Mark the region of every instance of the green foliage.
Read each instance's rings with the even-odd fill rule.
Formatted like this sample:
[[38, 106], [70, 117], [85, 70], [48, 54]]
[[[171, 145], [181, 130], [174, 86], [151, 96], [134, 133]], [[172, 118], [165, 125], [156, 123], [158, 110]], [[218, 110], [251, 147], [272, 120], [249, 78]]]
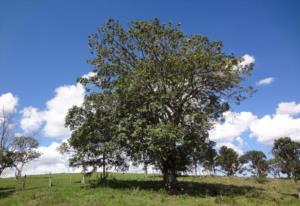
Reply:
[[38, 158], [41, 154], [35, 150], [38, 148], [39, 144], [37, 140], [35, 138], [31, 137], [19, 136], [21, 137], [15, 137], [11, 145], [11, 148], [13, 152], [13, 166], [15, 167], [16, 171], [16, 176], [17, 178], [21, 177], [22, 173], [22, 168], [23, 170], [24, 165], [33, 160]]
[[276, 140], [275, 141], [272, 150], [272, 152], [276, 159], [280, 164], [281, 170], [282, 173], [286, 173], [287, 174], [289, 178], [293, 178], [295, 181], [299, 179], [300, 175], [300, 143], [293, 141], [288, 137], [283, 137], [285, 138], [280, 138]]
[[106, 175], [106, 171], [108, 167], [114, 166], [122, 169], [126, 166], [122, 152], [119, 148], [120, 146], [116, 131], [116, 126], [113, 109], [114, 109], [114, 97], [109, 93], [103, 93], [99, 94], [91, 94], [85, 97], [84, 103], [82, 107], [75, 106], [69, 110], [69, 112], [66, 118], [66, 124], [72, 131], [71, 137], [68, 141], [68, 143], [62, 144], [60, 148], [59, 148], [62, 153], [66, 152], [70, 152], [72, 156], [70, 159], [70, 166], [75, 167], [83, 166], [83, 172], [87, 172], [87, 168], [90, 166], [94, 168], [94, 172], [97, 168], [102, 166], [104, 178]]
[[14, 153], [12, 151], [5, 149], [0, 149], [0, 176], [4, 170], [13, 166], [14, 160], [13, 162]]
[[[94, 76], [87, 78], [79, 78], [80, 81], [90, 93], [86, 96], [98, 96], [103, 97], [101, 101], [94, 102], [95, 109], [109, 106], [110, 110], [107, 115], [101, 116], [97, 122], [102, 122], [107, 131], [112, 131], [110, 126], [105, 126], [106, 121], [113, 122], [116, 134], [107, 136], [117, 140], [118, 144], [134, 163], [153, 164], [163, 172], [167, 189], [176, 189], [176, 177], [179, 172], [185, 172], [193, 165], [195, 157], [204, 155], [208, 140], [208, 133], [213, 121], [221, 117], [223, 112], [229, 109], [229, 103], [234, 102], [238, 103], [242, 100], [252, 91], [252, 87], [242, 87], [241, 82], [250, 74], [253, 65], [248, 65], [240, 69], [240, 58], [224, 53], [222, 49], [222, 41], [211, 41], [206, 37], [199, 35], [188, 35], [181, 31], [180, 26], [171, 23], [163, 24], [157, 19], [146, 21], [132, 21], [127, 29], [114, 20], [110, 19], [94, 33], [89, 36], [89, 45], [95, 57], [88, 62], [94, 66]], [[67, 124], [72, 130], [72, 122], [83, 122], [67, 117]], [[111, 99], [115, 100], [108, 105], [106, 99]], [[85, 136], [87, 145], [91, 140]], [[86, 102], [90, 102], [90, 98], [86, 98]], [[73, 133], [76, 137], [77, 129]], [[91, 126], [88, 122], [86, 127]]]
[[226, 172], [227, 176], [231, 176], [236, 174], [241, 168], [241, 162], [239, 161], [239, 157], [237, 153], [231, 148], [225, 147], [227, 146], [222, 146], [219, 151], [219, 154], [217, 158], [217, 166], [218, 164], [221, 168], [223, 170]]
[[250, 171], [258, 177], [262, 177], [267, 176], [268, 168], [268, 162], [267, 162], [265, 154], [263, 152], [259, 151], [252, 150], [247, 152], [243, 155], [240, 158], [241, 163], [246, 164], [250, 164]]

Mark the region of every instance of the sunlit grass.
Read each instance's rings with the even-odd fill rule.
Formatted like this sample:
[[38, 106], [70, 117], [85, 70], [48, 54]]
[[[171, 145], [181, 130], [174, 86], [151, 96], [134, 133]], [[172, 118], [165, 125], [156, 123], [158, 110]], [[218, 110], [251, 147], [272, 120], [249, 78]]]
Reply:
[[86, 185], [80, 184], [81, 174], [57, 174], [52, 176], [53, 187], [48, 189], [48, 175], [27, 176], [25, 189], [22, 189], [22, 184], [13, 178], [7, 179], [0, 179], [0, 205], [6, 206], [15, 205], [29, 206], [38, 205], [56, 205], [101, 206], [112, 205], [110, 206], [126, 205], [130, 206], [139, 205], [173, 205], [204, 205], [234, 205], [238, 206], [249, 205], [249, 206], [256, 205], [262, 206], [269, 205], [280, 205], [299, 206], [300, 202], [297, 198], [294, 184], [289, 180], [276, 180], [268, 179], [265, 183], [260, 183], [254, 178], [226, 177], [183, 177], [179, 178], [182, 190], [179, 195], [169, 196], [163, 188], [163, 184], [160, 176], [149, 176], [146, 180], [142, 174], [110, 174], [108, 180], [100, 183], [96, 181], [96, 174], [89, 178]]

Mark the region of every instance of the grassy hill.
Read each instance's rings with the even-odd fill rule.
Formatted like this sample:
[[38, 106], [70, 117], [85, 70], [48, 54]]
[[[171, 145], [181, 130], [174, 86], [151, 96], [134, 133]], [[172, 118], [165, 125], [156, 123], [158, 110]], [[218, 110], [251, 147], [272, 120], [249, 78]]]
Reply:
[[179, 205], [204, 206], [212, 205], [249, 206], [255, 205], [264, 206], [278, 205], [299, 206], [300, 202], [297, 198], [294, 184], [288, 180], [276, 180], [258, 181], [254, 178], [224, 177], [183, 177], [179, 178], [181, 184], [183, 189], [180, 195], [173, 196], [167, 195], [163, 188], [160, 176], [149, 176], [146, 180], [142, 174], [111, 174], [106, 182], [96, 183], [96, 175], [90, 177], [88, 183], [83, 187], [80, 182], [81, 174], [57, 174], [52, 176], [53, 187], [48, 190], [48, 176], [44, 175], [28, 176], [24, 191], [22, 188], [22, 183], [18, 182], [13, 178], [7, 179], [0, 179], [0, 205], [6, 206], [17, 205], [27, 206], [48, 205], [65, 206], [69, 205], [88, 206], [119, 206], [166, 205], [175, 206]]

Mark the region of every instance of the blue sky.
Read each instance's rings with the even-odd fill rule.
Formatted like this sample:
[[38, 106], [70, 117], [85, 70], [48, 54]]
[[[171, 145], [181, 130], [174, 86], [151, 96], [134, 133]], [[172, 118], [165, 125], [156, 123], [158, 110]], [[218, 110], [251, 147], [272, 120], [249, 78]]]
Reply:
[[[24, 116], [23, 109], [29, 107], [36, 109], [36, 118], [41, 118], [43, 112], [50, 110], [65, 99], [55, 100], [53, 104], [46, 104], [57, 96], [72, 92], [79, 89], [75, 82], [77, 77], [87, 73], [93, 68], [85, 62], [91, 57], [87, 44], [87, 36], [93, 32], [109, 18], [115, 18], [125, 25], [134, 20], [146, 20], [158, 17], [162, 22], [172, 21], [181, 22], [183, 31], [192, 34], [201, 34], [207, 36], [212, 40], [223, 40], [225, 51], [240, 56], [247, 54], [255, 58], [255, 69], [252, 76], [246, 81], [257, 88], [257, 92], [251, 97], [237, 106], [233, 105], [235, 117], [229, 116], [228, 124], [221, 127], [226, 131], [228, 126], [241, 128], [241, 133], [229, 138], [220, 136], [221, 142], [234, 144], [242, 151], [255, 148], [268, 152], [270, 148], [267, 143], [277, 136], [261, 130], [263, 122], [269, 125], [265, 128], [280, 128], [277, 133], [290, 135], [296, 140], [300, 140], [299, 118], [300, 97], [299, 93], [300, 83], [300, 1], [295, 0], [279, 1], [272, 0], [258, 1], [243, 0], [235, 1], [231, 0], [227, 1], [155, 1], [91, 1], [29, 0], [25, 1], [9, 0], [0, 0], [0, 96], [9, 93], [18, 98], [18, 102], [16, 106], [17, 122], [21, 121]], [[36, 133], [42, 145], [46, 148], [55, 142], [59, 143], [64, 138], [47, 135], [44, 128], [48, 121], [55, 113], [50, 112], [47, 119], [37, 123], [38, 127]], [[270, 84], [256, 85], [259, 81], [269, 77], [274, 79]], [[27, 121], [34, 122], [34, 112], [30, 110]], [[253, 118], [245, 125], [235, 125], [246, 120], [242, 118]], [[281, 106], [285, 112], [275, 112], [280, 103], [286, 103]], [[242, 138], [244, 146], [238, 145], [237, 136]], [[246, 112], [252, 117], [244, 117], [242, 111]], [[59, 93], [56, 88], [63, 90]], [[239, 121], [230, 121], [234, 118]]]

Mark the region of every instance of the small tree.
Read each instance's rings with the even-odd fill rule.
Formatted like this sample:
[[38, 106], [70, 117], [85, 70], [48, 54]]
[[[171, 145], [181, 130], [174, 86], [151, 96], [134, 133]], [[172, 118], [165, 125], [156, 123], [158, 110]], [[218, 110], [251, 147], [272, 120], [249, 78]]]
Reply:
[[241, 168], [241, 164], [239, 160], [239, 156], [237, 152], [236, 152], [231, 148], [225, 147], [227, 146], [222, 146], [219, 151], [219, 154], [217, 158], [217, 165], [219, 165], [220, 166], [222, 170], [224, 170], [228, 177], [236, 174], [240, 169]]
[[36, 150], [39, 144], [37, 140], [36, 139], [32, 137], [27, 137], [21, 136], [19, 137], [15, 137], [11, 145], [12, 151], [13, 149], [13, 154], [14, 158], [13, 165], [16, 170], [16, 177], [17, 179], [21, 177], [22, 176], [22, 172], [24, 165], [31, 161], [40, 157], [41, 153], [40, 153]]
[[119, 140], [116, 136], [116, 127], [113, 110], [113, 97], [108, 93], [100, 95], [91, 94], [90, 96], [86, 96], [83, 106], [79, 107], [76, 106], [70, 109], [66, 119], [66, 125], [71, 129], [72, 133], [71, 137], [68, 141], [69, 145], [73, 152], [70, 161], [70, 166], [82, 166], [85, 171], [86, 171], [88, 167], [92, 167], [95, 172], [98, 167], [102, 167], [102, 178], [107, 178], [107, 169], [112, 166], [123, 169], [126, 166], [123, 155], [118, 142]]
[[258, 177], [263, 177], [267, 176], [268, 168], [268, 162], [267, 162], [265, 154], [263, 152], [259, 151], [252, 150], [247, 152], [243, 155], [240, 158], [241, 163], [246, 164], [250, 164], [250, 171]]

